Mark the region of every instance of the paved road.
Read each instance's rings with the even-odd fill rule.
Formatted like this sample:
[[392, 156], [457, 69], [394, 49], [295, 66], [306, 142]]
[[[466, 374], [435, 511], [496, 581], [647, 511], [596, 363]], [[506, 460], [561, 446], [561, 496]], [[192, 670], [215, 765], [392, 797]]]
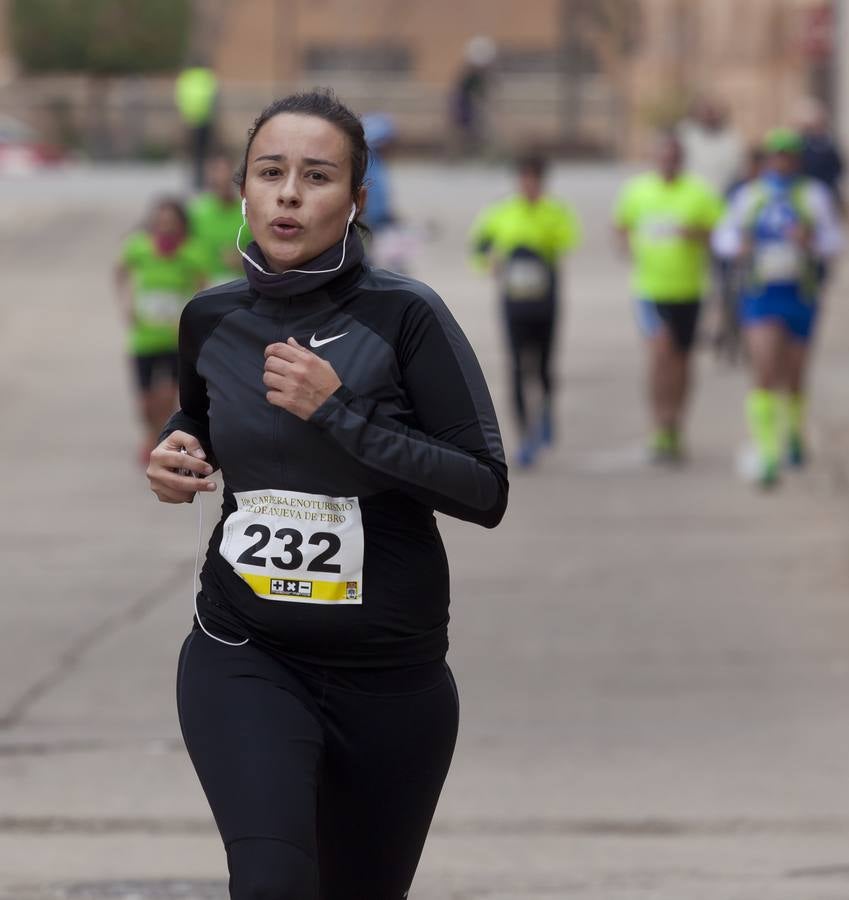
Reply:
[[[840, 276], [815, 375], [815, 465], [771, 496], [759, 496], [735, 480], [733, 459], [742, 441], [743, 376], [702, 359], [691, 433], [692, 463], [681, 472], [652, 471], [639, 458], [643, 426], [639, 351], [626, 305], [622, 265], [609, 254], [605, 216], [622, 171], [583, 166], [557, 170], [554, 187], [575, 201], [587, 224], [587, 243], [570, 269], [571, 307], [562, 357], [561, 442], [537, 472], [514, 473], [509, 516], [495, 533], [444, 521], [453, 572], [452, 662], [460, 682], [463, 710], [461, 742], [413, 892], [412, 900], [603, 900], [835, 900], [849, 895], [849, 722], [847, 718], [849, 597], [849, 406], [849, 311], [838, 302], [848, 285]], [[2, 182], [0, 350], [4, 589], [0, 617], [0, 898], [223, 898], [224, 860], [178, 734], [172, 697], [175, 657], [190, 620], [196, 510], [158, 506], [133, 463], [136, 435], [108, 271], [122, 234], [137, 220], [148, 195], [180, 186], [174, 169], [68, 172]], [[421, 269], [450, 302], [477, 348], [501, 410], [505, 410], [506, 382], [488, 285], [469, 272], [462, 258], [463, 233], [477, 206], [507, 184], [504, 171], [410, 166], [398, 174], [401, 207], [411, 216], [433, 220], [437, 234], [422, 252]]]

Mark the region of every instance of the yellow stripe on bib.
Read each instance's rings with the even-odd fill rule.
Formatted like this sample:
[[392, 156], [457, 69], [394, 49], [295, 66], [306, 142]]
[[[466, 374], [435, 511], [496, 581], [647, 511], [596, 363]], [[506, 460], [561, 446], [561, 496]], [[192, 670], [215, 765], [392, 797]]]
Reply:
[[237, 573], [252, 589], [257, 595], [274, 600], [290, 600], [336, 602], [356, 600], [359, 595], [359, 584], [355, 582], [335, 582], [312, 580], [277, 578], [241, 573]]

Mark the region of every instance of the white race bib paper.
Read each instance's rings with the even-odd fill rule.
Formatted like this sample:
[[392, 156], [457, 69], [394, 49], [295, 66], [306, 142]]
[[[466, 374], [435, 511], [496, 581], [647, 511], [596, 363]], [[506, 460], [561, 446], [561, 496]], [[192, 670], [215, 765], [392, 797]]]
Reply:
[[357, 499], [269, 489], [234, 494], [238, 508], [224, 522], [220, 554], [259, 597], [272, 601], [324, 604], [362, 604], [364, 540], [360, 505]]
[[504, 288], [506, 296], [512, 301], [534, 301], [545, 299], [549, 292], [550, 286], [550, 278], [549, 271], [543, 263], [537, 260], [529, 258], [518, 258], [507, 261], [504, 277]]
[[803, 266], [803, 251], [792, 243], [776, 242], [763, 245], [757, 248], [755, 259], [756, 274], [759, 280], [766, 282], [790, 282], [798, 280], [802, 272]]
[[179, 293], [163, 291], [139, 291], [135, 298], [134, 309], [136, 317], [141, 321], [156, 324], [175, 324], [179, 322], [185, 299]]

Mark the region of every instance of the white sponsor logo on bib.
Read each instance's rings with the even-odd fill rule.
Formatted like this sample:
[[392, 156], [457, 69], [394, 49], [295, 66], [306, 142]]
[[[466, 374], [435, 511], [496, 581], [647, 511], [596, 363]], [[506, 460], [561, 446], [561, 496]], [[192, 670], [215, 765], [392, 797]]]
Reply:
[[504, 278], [504, 287], [506, 296], [512, 301], [532, 301], [545, 299], [549, 291], [550, 283], [550, 276], [547, 267], [540, 261], [529, 258], [517, 258], [507, 262]]
[[755, 258], [755, 268], [758, 279], [763, 282], [789, 282], [798, 280], [802, 272], [803, 266], [803, 254], [801, 249], [793, 244], [781, 242], [765, 243], [757, 248]]
[[679, 239], [684, 224], [681, 219], [673, 215], [658, 214], [644, 217], [638, 225], [639, 236], [648, 242], [662, 242]]
[[268, 600], [320, 604], [362, 604], [364, 539], [359, 499], [277, 490], [234, 493], [237, 509], [224, 522], [220, 553], [258, 596]]
[[184, 299], [178, 292], [156, 291], [140, 291], [135, 298], [134, 309], [137, 318], [145, 322], [159, 324], [178, 324], [184, 303]]

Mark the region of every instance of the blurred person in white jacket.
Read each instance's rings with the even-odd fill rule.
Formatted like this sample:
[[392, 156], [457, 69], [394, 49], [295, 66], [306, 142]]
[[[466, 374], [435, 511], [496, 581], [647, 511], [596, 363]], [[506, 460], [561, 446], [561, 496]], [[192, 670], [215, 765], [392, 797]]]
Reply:
[[739, 133], [729, 122], [725, 109], [711, 100], [701, 99], [694, 106], [690, 116], [682, 121], [677, 128], [684, 152], [684, 165], [687, 172], [703, 179], [720, 195], [724, 195], [745, 168], [746, 160], [745, 142]]

